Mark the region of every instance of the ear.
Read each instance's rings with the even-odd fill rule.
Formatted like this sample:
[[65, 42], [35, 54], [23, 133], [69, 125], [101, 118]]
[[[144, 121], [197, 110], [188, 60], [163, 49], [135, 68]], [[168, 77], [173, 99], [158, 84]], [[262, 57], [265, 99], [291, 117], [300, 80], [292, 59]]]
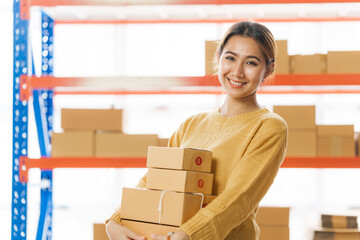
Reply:
[[264, 79], [265, 79], [271, 75], [274, 71], [275, 63], [273, 62], [271, 62], [269, 66], [268, 66], [264, 75]]

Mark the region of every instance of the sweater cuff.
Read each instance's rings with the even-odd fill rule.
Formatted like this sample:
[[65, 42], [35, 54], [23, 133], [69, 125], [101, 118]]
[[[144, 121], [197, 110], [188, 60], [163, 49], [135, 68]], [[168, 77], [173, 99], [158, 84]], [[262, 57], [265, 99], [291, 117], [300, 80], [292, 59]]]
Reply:
[[210, 239], [216, 239], [217, 233], [215, 223], [211, 220], [210, 220], [205, 216], [201, 214], [198, 213], [184, 224], [180, 226], [180, 230], [181, 230], [188, 234], [191, 240]]

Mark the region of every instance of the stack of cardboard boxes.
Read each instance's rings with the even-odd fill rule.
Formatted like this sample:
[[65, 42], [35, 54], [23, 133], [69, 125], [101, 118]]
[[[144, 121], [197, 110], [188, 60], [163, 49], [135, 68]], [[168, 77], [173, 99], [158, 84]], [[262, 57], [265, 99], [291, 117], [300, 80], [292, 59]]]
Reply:
[[273, 111], [281, 116], [287, 122], [288, 128], [288, 141], [287, 156], [298, 156], [311, 157], [316, 156], [317, 146], [316, 136], [315, 113], [315, 106], [274, 106]]
[[287, 42], [285, 39], [280, 41], [276, 41], [277, 47], [276, 69], [276, 73], [281, 74], [343, 74], [347, 74], [360, 73], [360, 68], [358, 67], [358, 63], [360, 60], [360, 51], [330, 51], [326, 54], [300, 55], [288, 55]]
[[122, 193], [121, 212], [122, 222], [124, 226], [128, 227], [139, 234], [151, 239], [150, 233], [165, 235], [170, 231], [174, 231], [193, 216], [204, 206], [210, 202], [216, 197], [212, 195], [213, 174], [211, 172], [212, 152], [198, 149], [182, 148], [149, 147], [147, 159], [148, 172], [147, 177], [146, 189], [132, 188], [124, 188]]
[[289, 240], [289, 213], [290, 209], [287, 207], [260, 207], [256, 219], [256, 221], [259, 226], [260, 230], [260, 236], [259, 240]]
[[60, 133], [53, 133], [52, 138], [52, 156], [55, 157], [139, 157], [146, 157], [148, 146], [158, 146], [164, 144], [164, 140], [159, 140], [157, 135], [152, 134], [136, 135], [124, 134], [122, 127], [123, 111], [120, 109], [62, 109], [61, 114], [61, 126], [64, 132]]
[[313, 240], [322, 240], [343, 239], [360, 240], [360, 232], [358, 228], [357, 216], [335, 215], [322, 215], [321, 217], [322, 229], [314, 231]]
[[282, 116], [287, 123], [289, 131], [288, 134], [288, 141], [287, 156], [302, 157], [313, 157], [317, 156], [326, 157], [338, 157], [340, 156], [351, 157], [355, 156], [354, 125], [315, 125], [315, 106], [274, 106], [273, 111], [281, 116]]

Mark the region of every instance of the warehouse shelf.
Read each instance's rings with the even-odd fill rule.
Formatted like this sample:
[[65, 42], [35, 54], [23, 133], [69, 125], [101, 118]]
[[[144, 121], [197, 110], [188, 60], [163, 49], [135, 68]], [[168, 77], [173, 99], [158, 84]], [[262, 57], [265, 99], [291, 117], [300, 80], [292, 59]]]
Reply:
[[[146, 157], [52, 157], [33, 159], [26, 157], [20, 157], [20, 182], [28, 182], [28, 170], [32, 168], [39, 168], [45, 170], [51, 170], [57, 168], [146, 168]], [[280, 168], [360, 168], [360, 157], [286, 157]]]
[[[48, 26], [42, 29], [42, 51], [49, 53], [42, 56], [42, 77], [30, 76], [28, 69], [32, 66], [27, 62], [31, 57], [28, 49], [30, 10], [32, 6], [54, 7], [59, 6], [97, 6], [166, 5], [213, 5], [236, 4], [270, 4], [315, 3], [352, 3], [360, 1], [348, 0], [269, 0], [222, 0], [210, 0], [206, 1], [196, 0], [164, 0], [138, 1], [126, 0], [122, 1], [112, 0], [14, 0], [14, 42], [13, 135], [13, 177], [11, 239], [26, 240], [27, 208], [27, 174], [29, 169], [36, 168], [42, 169], [41, 178], [50, 181], [48, 188], [41, 189], [41, 205], [38, 229], [36, 239], [52, 239], [52, 168], [115, 168], [134, 167], [141, 168], [146, 166], [146, 158], [53, 158], [49, 156], [49, 145], [51, 141], [49, 132], [52, 128], [52, 98], [55, 90], [55, 94], [79, 94], [83, 93], [102, 94], [222, 94], [217, 78], [213, 76], [195, 77], [123, 77], [65, 78], [51, 77], [53, 58], [53, 28], [55, 24], [99, 23], [103, 24], [170, 23], [223, 23], [229, 21], [237, 21], [242, 19], [207, 19], [201, 20], [193, 19], [188, 21], [179, 19], [143, 20], [112, 20], [102, 22], [98, 20], [68, 21], [61, 19], [55, 20], [42, 13], [42, 26]], [[286, 93], [360, 93], [359, 89], [337, 88], [341, 86], [350, 87], [360, 86], [360, 74], [342, 74], [332, 75], [322, 74], [320, 75], [278, 75], [261, 88], [259, 93], [269, 94]], [[289, 158], [285, 159], [281, 167], [286, 168], [360, 168], [359, 158]], [[31, 159], [27, 157], [28, 125], [28, 102], [30, 94], [32, 96], [42, 159]], [[255, 21], [283, 22], [360, 21], [358, 17], [345, 16], [343, 17], [321, 18], [254, 18]], [[337, 89], [324, 89], [328, 86], [336, 86]], [[147, 89], [139, 89], [139, 84]], [[281, 87], [291, 87], [285, 89]]]
[[28, 180], [27, 174], [29, 169], [34, 168], [39, 168], [45, 170], [51, 170], [57, 168], [146, 168], [146, 157], [49, 157], [45, 158], [33, 159], [26, 157], [20, 157], [20, 172], [19, 176], [21, 182], [27, 182]]
[[271, 23], [307, 22], [349, 22], [360, 21], [360, 17], [321, 17], [317, 18], [303, 17], [304, 18], [299, 17], [295, 18], [246, 18], [224, 19], [158, 19], [148, 19], [118, 20], [119, 19], [109, 20], [100, 19], [96, 20], [56, 20], [54, 24], [184, 24], [209, 23], [216, 24], [229, 23], [233, 23], [241, 21], [250, 21], [262, 23]]
[[94, 5], [124, 6], [125, 5], [213, 5], [236, 4], [278, 4], [301, 3], [344, 3], [359, 2], [356, 0], [144, 0], [142, 1], [124, 0], [119, 1], [115, 0], [54, 0], [50, 1], [46, 0], [31, 0], [30, 4], [33, 6], [62, 6], [67, 5], [71, 6], [85, 5], [89, 6]]
[[[20, 96], [22, 100], [28, 99], [33, 89], [52, 89], [60, 87], [71, 87], [70, 91], [55, 91], [55, 93], [62, 94], [73, 94], [77, 93], [90, 94], [219, 94], [223, 93], [217, 77], [213, 75], [207, 76], [179, 77], [59, 77], [45, 76], [39, 77], [22, 75], [21, 80]], [[258, 92], [262, 94], [330, 94], [360, 93], [360, 88], [344, 89], [326, 89], [322, 88], [316, 89], [303, 89], [299, 88], [283, 89], [266, 88], [266, 87], [287, 86], [294, 86], [298, 87], [305, 86], [360, 86], [360, 73], [358, 74], [290, 74], [276, 75], [274, 79], [268, 80]], [[81, 91], [74, 91], [74, 87], [91, 88], [95, 88], [99, 90], [88, 89]], [[138, 90], [140, 85], [144, 90]], [[179, 90], [182, 86], [187, 89]], [[202, 87], [201, 90], [195, 88]], [[113, 89], [122, 89], [117, 91]]]

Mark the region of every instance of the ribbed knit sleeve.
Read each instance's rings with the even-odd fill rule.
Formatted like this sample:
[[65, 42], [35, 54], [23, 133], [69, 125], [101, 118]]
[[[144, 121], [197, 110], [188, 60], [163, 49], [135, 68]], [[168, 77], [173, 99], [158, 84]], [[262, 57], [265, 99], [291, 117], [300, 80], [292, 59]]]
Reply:
[[[190, 236], [191, 240], [225, 239], [232, 230], [243, 223], [257, 207], [260, 201], [271, 186], [280, 166], [284, 159], [287, 142], [287, 128], [284, 126], [277, 129], [272, 128], [264, 128], [256, 133], [247, 147], [244, 154], [234, 167], [228, 179], [224, 190], [219, 194], [217, 198], [204, 208], [200, 210], [197, 214], [179, 228]], [[242, 239], [253, 239], [243, 235], [238, 237]]]

